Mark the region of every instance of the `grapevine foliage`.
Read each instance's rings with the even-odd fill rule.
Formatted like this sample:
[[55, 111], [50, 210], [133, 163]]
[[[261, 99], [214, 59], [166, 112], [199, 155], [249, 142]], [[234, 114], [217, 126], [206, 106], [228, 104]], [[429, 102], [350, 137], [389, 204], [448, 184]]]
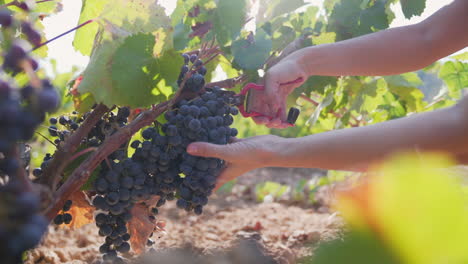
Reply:
[[[453, 104], [468, 85], [468, 68], [464, 54], [414, 73], [382, 77], [351, 76], [339, 77], [312, 76], [290, 96], [289, 103], [301, 107], [302, 113], [296, 127], [278, 131], [254, 125], [247, 119], [233, 118], [237, 113], [235, 95], [246, 82], [261, 82], [260, 72], [268, 70], [286, 52], [309, 46], [331, 43], [388, 28], [395, 16], [390, 6], [397, 0], [362, 1], [358, 0], [326, 0], [322, 10], [301, 0], [237, 0], [178, 0], [174, 11], [169, 16], [157, 0], [84, 0], [73, 45], [79, 52], [90, 57], [89, 65], [58, 93], [54, 86], [60, 78], [72, 79], [71, 74], [58, 76], [53, 82], [47, 80], [38, 58], [48, 55], [40, 19], [60, 10], [60, 1], [0, 0], [1, 49], [0, 114], [0, 194], [0, 241], [12, 241], [2, 248], [0, 255], [8, 263], [21, 263], [21, 253], [37, 244], [46, 229], [46, 219], [58, 225], [73, 226], [77, 218], [81, 224], [94, 220], [106, 242], [99, 248], [106, 262], [124, 262], [128, 251], [142, 252], [146, 244], [151, 247], [150, 232], [158, 230], [158, 208], [173, 199], [180, 209], [200, 215], [212, 192], [219, 174], [226, 164], [223, 160], [190, 156], [186, 151], [188, 144], [197, 141], [226, 144], [234, 137], [273, 133], [285, 136], [300, 136], [316, 132], [380, 122]], [[33, 162], [30, 177], [28, 164], [21, 159], [19, 151], [27, 140], [50, 145], [49, 152]], [[425, 7], [425, 0], [407, 1], [401, 0], [399, 6], [407, 18], [421, 14]], [[54, 195], [42, 195], [41, 201], [35, 187], [43, 184]], [[57, 107], [60, 100], [64, 105], [58, 114], [50, 115]], [[436, 79], [443, 84], [435, 87], [426, 81]], [[231, 80], [219, 80], [219, 72], [224, 72]], [[140, 225], [150, 226], [142, 235], [138, 233]], [[86, 209], [86, 216], [81, 215], [77, 207]], [[89, 199], [94, 209], [86, 208]]]

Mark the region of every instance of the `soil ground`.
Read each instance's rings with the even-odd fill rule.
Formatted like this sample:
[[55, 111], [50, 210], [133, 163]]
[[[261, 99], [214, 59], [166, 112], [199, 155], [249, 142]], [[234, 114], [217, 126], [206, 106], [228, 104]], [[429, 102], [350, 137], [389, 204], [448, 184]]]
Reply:
[[[210, 204], [205, 207], [203, 215], [197, 216], [185, 212], [176, 208], [173, 202], [167, 204], [160, 209], [159, 220], [166, 221], [165, 233], [157, 233], [153, 238], [155, 243], [152, 247], [156, 250], [161, 250], [184, 247], [189, 244], [197, 253], [210, 254], [233, 247], [241, 239], [253, 239], [263, 246], [265, 253], [271, 256], [279, 263], [295, 263], [300, 258], [312, 254], [314, 247], [320, 242], [335, 238], [339, 235], [342, 225], [342, 221], [336, 213], [330, 212], [328, 205], [329, 197], [329, 191], [323, 191], [318, 203], [311, 205], [305, 202], [292, 201], [286, 197], [278, 201], [257, 202], [255, 198], [254, 186], [258, 183], [272, 181], [293, 187], [302, 179], [311, 180], [324, 175], [322, 171], [303, 169], [290, 169], [268, 168], [254, 171], [247, 174], [240, 178], [230, 194], [224, 195], [217, 194], [210, 197]], [[37, 263], [99, 263], [100, 257], [98, 249], [105, 239], [97, 235], [97, 229], [93, 223], [79, 229], [73, 230], [51, 227], [48, 234], [38, 248], [28, 252], [28, 264]]]

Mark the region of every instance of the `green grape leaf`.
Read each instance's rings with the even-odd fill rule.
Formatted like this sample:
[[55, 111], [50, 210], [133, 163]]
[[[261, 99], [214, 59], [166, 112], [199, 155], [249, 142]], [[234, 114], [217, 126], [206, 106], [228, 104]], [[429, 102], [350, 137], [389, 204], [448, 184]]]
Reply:
[[[117, 0], [106, 6], [99, 20], [101, 25], [96, 36], [93, 49], [89, 63], [83, 74], [83, 79], [78, 87], [78, 91], [83, 94], [88, 92], [92, 94], [98, 103], [103, 103], [110, 107], [114, 105], [146, 106], [154, 102], [158, 98], [151, 96], [150, 90], [157, 84], [153, 79], [155, 72], [154, 67], [145, 59], [155, 61], [152, 57], [154, 49], [160, 53], [171, 46], [159, 43], [154, 44], [156, 38], [162, 42], [168, 40], [172, 44], [172, 36], [169, 18], [165, 14], [163, 8], [158, 5], [157, 1], [127, 0]], [[130, 43], [124, 43], [130, 35], [138, 35], [138, 33], [148, 34], [147, 37]], [[117, 51], [119, 51], [117, 60], [120, 64], [121, 75], [114, 72], [118, 69], [114, 60]], [[123, 68], [128, 68], [124, 64], [143, 67], [124, 71]], [[131, 49], [134, 45], [139, 48], [144, 47], [144, 55], [138, 50]], [[152, 38], [153, 46], [149, 52], [149, 38]], [[131, 86], [130, 80], [136, 80], [133, 84], [137, 83], [139, 87]], [[132, 93], [136, 91], [147, 91], [143, 94]], [[144, 73], [152, 77], [145, 76], [141, 81], [138, 77], [142, 77]], [[127, 56], [132, 53], [135, 57]], [[133, 76], [129, 72], [137, 75]]]
[[[84, 55], [90, 55], [93, 47], [93, 42], [98, 31], [99, 25], [96, 23], [91, 23], [77, 30], [74, 37], [73, 44], [76, 50], [80, 52]], [[81, 14], [79, 19], [78, 24], [81, 24], [91, 19], [95, 19], [99, 16], [106, 5], [113, 1], [107, 0], [102, 0], [98, 1], [92, 0], [82, 0], [82, 5]]]
[[346, 1], [341, 1], [335, 5], [329, 18], [328, 31], [331, 32], [336, 32], [337, 36], [337, 40], [343, 40], [373, 32], [377, 30], [388, 28], [389, 24], [388, 17], [386, 11], [385, 1], [381, 0], [375, 1], [372, 6], [362, 9], [361, 6], [362, 0], [348, 0]]
[[168, 84], [174, 83], [177, 81], [180, 71], [180, 67], [184, 64], [184, 60], [180, 53], [179, 53], [174, 50], [168, 50], [161, 55], [156, 61], [159, 70], [160, 78], [164, 78]]
[[423, 110], [424, 102], [423, 103], [424, 94], [418, 87], [423, 84], [423, 83], [416, 73], [408, 73], [404, 74], [384, 77], [389, 89], [393, 94], [398, 96], [400, 101], [404, 102], [408, 112], [418, 112]]
[[34, 12], [40, 13], [43, 14], [47, 14], [54, 13], [58, 12], [61, 8], [62, 2], [61, 0], [53, 0], [55, 1], [44, 2], [37, 4], [35, 10], [34, 8]]
[[376, 31], [388, 28], [389, 26], [389, 19], [387, 15], [387, 12], [385, 4], [387, 2], [384, 0], [375, 1], [375, 2], [372, 6], [365, 9], [361, 12], [359, 20], [359, 28], [355, 31], [355, 35], [362, 35]]
[[413, 16], [420, 16], [423, 12], [425, 8], [426, 0], [400, 0], [401, 8], [405, 17], [409, 19]]
[[450, 57], [453, 59], [463, 61], [468, 61], [468, 52], [466, 52], [452, 56]]
[[334, 32], [324, 32], [320, 34], [320, 35], [312, 37], [312, 43], [315, 45], [319, 45], [323, 44], [334, 43], [336, 38], [336, 33]]
[[191, 31], [191, 30], [190, 26], [184, 23], [178, 23], [174, 28], [173, 41], [173, 45], [176, 50], [182, 50], [186, 48], [190, 40], [189, 36]]
[[262, 67], [269, 56], [272, 48], [272, 42], [269, 36], [261, 29], [257, 30], [257, 34], [253, 37], [253, 41], [249, 41], [249, 37], [235, 41], [232, 45], [231, 49], [234, 56], [234, 61], [238, 64], [244, 69], [250, 70], [254, 70], [258, 69]]
[[80, 113], [85, 113], [91, 110], [92, 107], [96, 102], [92, 94], [90, 93], [83, 93], [85, 94], [80, 94], [78, 95], [73, 97], [73, 99], [75, 110], [79, 112]]
[[79, 29], [75, 35], [74, 44], [76, 49], [85, 55], [89, 55], [93, 46], [93, 40], [100, 26], [105, 27], [111, 24], [120, 30], [126, 31], [130, 34], [141, 33], [153, 33], [158, 29], [162, 28], [167, 32], [172, 32], [171, 21], [169, 17], [165, 14], [164, 8], [159, 5], [157, 0], [116, 0], [112, 1], [84, 1], [79, 23], [82, 23], [90, 19], [94, 19], [100, 24], [92, 23]]
[[105, 39], [101, 30], [96, 37], [97, 41], [88, 65], [83, 73], [83, 78], [78, 87], [78, 92], [82, 94], [91, 93], [95, 99], [97, 103], [103, 103], [110, 107], [115, 104], [119, 104], [119, 98], [124, 98], [113, 85], [111, 77], [111, 73], [112, 59], [122, 40], [116, 41], [118, 40], [113, 41]]
[[153, 34], [137, 34], [126, 38], [122, 45], [120, 45], [113, 56], [111, 68], [111, 72], [115, 90], [123, 97], [117, 100], [127, 106], [134, 107], [143, 107], [148, 106], [155, 102], [156, 97], [152, 94], [152, 90], [156, 83], [153, 77], [157, 74], [158, 67], [153, 56], [153, 49], [155, 45], [155, 40]]
[[468, 63], [464, 63], [460, 61], [451, 62], [453, 61], [447, 61], [442, 67], [439, 72], [439, 76], [447, 85], [449, 91], [449, 95], [454, 98], [460, 98], [463, 89], [468, 87]]
[[220, 0], [217, 4], [217, 8], [215, 10], [214, 33], [215, 33], [218, 41], [222, 44], [226, 44], [239, 35], [242, 28], [245, 22], [246, 14], [246, 0], [231, 1], [233, 0]]
[[323, 243], [315, 251], [313, 257], [307, 257], [299, 261], [299, 263], [306, 264], [327, 264], [348, 263], [371, 264], [379, 263], [380, 264], [389, 264], [402, 263], [389, 247], [384, 243], [373, 233], [359, 230], [351, 230], [346, 233], [344, 237]]
[[317, 15], [319, 11], [319, 8], [315, 6], [311, 6], [306, 9], [307, 10], [296, 15], [296, 17], [291, 20], [291, 24], [295, 30], [299, 32], [303, 32], [305, 28], [314, 28], [316, 24], [317, 20]]
[[376, 110], [379, 106], [384, 103], [383, 95], [387, 92], [386, 82], [382, 79], [377, 80], [373, 80], [368, 83], [363, 83], [363, 84], [354, 100], [351, 105], [350, 110], [355, 110], [361, 113], [371, 113]]
[[257, 14], [257, 25], [260, 25], [277, 17], [291, 12], [299, 8], [300, 7], [305, 5], [305, 2], [302, 0], [261, 0], [259, 6], [260, 6], [259, 10]]
[[294, 29], [290, 27], [286, 26], [282, 26], [274, 33], [272, 41], [272, 49], [275, 51], [280, 51], [284, 49], [289, 43], [293, 42], [296, 38], [296, 33]]
[[298, 97], [303, 93], [307, 95], [309, 95], [312, 91], [317, 93], [322, 94], [324, 93], [325, 89], [328, 85], [334, 86], [337, 84], [338, 78], [334, 77], [326, 76], [318, 76], [314, 75], [310, 77], [309, 77], [307, 81], [302, 85], [294, 90], [292, 94], [297, 98]]

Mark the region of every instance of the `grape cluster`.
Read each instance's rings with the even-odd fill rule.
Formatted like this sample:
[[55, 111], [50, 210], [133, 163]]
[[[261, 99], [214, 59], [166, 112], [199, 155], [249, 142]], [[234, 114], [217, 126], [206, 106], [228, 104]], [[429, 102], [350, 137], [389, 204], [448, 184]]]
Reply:
[[72, 203], [72, 201], [71, 200], [67, 200], [64, 205], [62, 209], [62, 212], [57, 215], [54, 219], [54, 224], [58, 225], [67, 224], [67, 225], [71, 223], [72, 219], [72, 215], [70, 213], [66, 213], [71, 209]]
[[179, 87], [181, 85], [187, 73], [190, 71], [191, 73], [190, 77], [187, 79], [183, 88], [184, 91], [196, 93], [200, 91], [204, 87], [205, 83], [204, 75], [205, 76], [207, 72], [207, 68], [203, 65], [203, 61], [199, 59], [197, 55], [193, 54], [194, 55], [183, 54], [184, 64], [181, 68], [177, 84], [178, 83]]
[[[117, 113], [109, 112], [107, 115], [100, 119], [87, 136], [82, 140], [80, 148], [82, 149], [88, 147], [99, 147], [106, 138], [116, 132], [120, 128], [127, 124], [127, 120], [130, 115], [130, 109], [127, 107], [122, 107], [118, 109]], [[48, 129], [50, 136], [54, 138], [54, 142], [57, 146], [62, 142], [68, 138], [71, 133], [75, 132], [83, 122], [90, 114], [90, 112], [80, 115], [74, 111], [70, 116], [65, 115], [58, 117], [51, 117], [49, 120], [50, 125]], [[48, 164], [52, 159], [52, 155], [48, 152], [44, 157], [40, 168], [35, 168], [33, 171], [33, 175], [39, 180]], [[113, 160], [116, 159], [122, 159], [126, 157], [125, 145], [120, 148], [120, 149], [111, 154], [109, 158]]]
[[[11, 154], [15, 146], [17, 141], [26, 141], [32, 138], [35, 130], [43, 121], [45, 117], [45, 113], [53, 111], [59, 106], [60, 99], [52, 84], [46, 79], [24, 86], [21, 90], [15, 86], [14, 82], [3, 76], [0, 82], [0, 152], [3, 153], [3, 157], [0, 161], [0, 171], [8, 175], [13, 176], [19, 167], [19, 163]], [[27, 42], [21, 39], [16, 39], [13, 31], [19, 27], [20, 22], [15, 19], [9, 10], [3, 9], [0, 12], [0, 23], [4, 38], [10, 38], [6, 43], [12, 43], [6, 47], [7, 52], [3, 56], [3, 64], [0, 70], [1, 73], [5, 72], [13, 75], [25, 70], [37, 70], [38, 64], [31, 56], [29, 52], [30, 46]], [[25, 21], [22, 24], [25, 30], [24, 34], [31, 43], [36, 44], [32, 40], [41, 35], [33, 28], [29, 22]]]
[[130, 245], [127, 241], [131, 238], [127, 231], [127, 222], [131, 220], [132, 216], [130, 212], [135, 203], [141, 201], [149, 199], [154, 191], [152, 188], [153, 179], [143, 171], [141, 164], [132, 160], [127, 158], [118, 162], [112, 162], [110, 167], [105, 167], [101, 172], [99, 176], [94, 183], [94, 188], [97, 194], [93, 200], [93, 205], [102, 212], [97, 214], [95, 218], [96, 224], [99, 228], [99, 235], [106, 237], [105, 242], [100, 248], [104, 261], [108, 262], [117, 263], [124, 261], [118, 257], [118, 252], [123, 253], [127, 253], [130, 249]]
[[40, 204], [37, 196], [32, 193], [23, 191], [18, 184], [12, 183], [4, 186], [0, 186], [0, 219], [1, 223], [0, 228], [0, 257], [2, 263], [11, 264], [22, 263], [22, 253], [38, 244], [42, 236], [47, 231], [48, 222], [43, 216], [39, 214]]
[[188, 211], [194, 210], [195, 214], [201, 214], [203, 206], [207, 204], [208, 198], [214, 189], [217, 177], [224, 165], [224, 161], [213, 158], [205, 158], [192, 156], [186, 152], [186, 148], [190, 143], [199, 141], [217, 144], [227, 144], [231, 137], [237, 136], [238, 131], [234, 128], [230, 128], [233, 122], [233, 115], [238, 115], [238, 109], [230, 105], [230, 98], [220, 89], [217, 87], [210, 89], [200, 96], [188, 101], [184, 100], [178, 103], [178, 107], [166, 113], [165, 116], [168, 121], [163, 127], [163, 131], [166, 130], [166, 134], [171, 130], [177, 131], [181, 138], [183, 150], [179, 158], [178, 169], [184, 176], [182, 183], [178, 186], [177, 191], [179, 198], [177, 202], [177, 206]]
[[[126, 107], [119, 108], [117, 113], [109, 112], [107, 115], [100, 119], [83, 141], [82, 144], [92, 147], [97, 147], [104, 141], [106, 137], [113, 134], [120, 128], [127, 124], [127, 120], [130, 114], [130, 109]], [[75, 111], [69, 116], [65, 115], [58, 117], [53, 117], [49, 119], [50, 125], [48, 129], [50, 136], [54, 138], [54, 142], [57, 146], [68, 137], [72, 132], [76, 131], [83, 122], [90, 114], [90, 112], [80, 115]]]
[[[6, 51], [2, 54], [3, 60], [0, 69], [0, 172], [3, 178], [0, 182], [0, 258], [3, 263], [20, 263], [22, 253], [26, 250], [32, 248], [39, 242], [47, 227], [47, 221], [39, 214], [40, 206], [39, 196], [22, 187], [22, 182], [18, 180], [20, 173], [25, 173], [21, 167], [21, 159], [18, 146], [31, 139], [39, 125], [44, 121], [46, 114], [57, 109], [60, 103], [60, 97], [51, 83], [46, 79], [40, 79], [34, 75], [39, 66], [37, 62], [30, 54], [31, 45], [38, 45], [41, 41], [41, 35], [37, 32], [29, 21], [19, 21], [14, 17], [12, 12], [4, 8], [0, 10], [0, 20], [2, 40], [2, 48]], [[28, 84], [20, 88], [13, 77], [23, 71], [28, 74], [24, 76], [33, 76]], [[30, 8], [26, 3], [17, 2], [16, 5], [26, 11]], [[24, 36], [26, 40], [17, 37]], [[23, 164], [26, 168], [29, 164]]]
[[233, 115], [238, 115], [238, 109], [229, 105], [230, 98], [219, 88], [214, 88], [204, 93], [201, 97], [197, 97], [189, 101], [183, 100], [177, 104], [174, 109], [165, 113], [165, 118], [169, 121], [161, 127], [161, 134], [156, 127], [147, 128], [141, 133], [145, 140], [141, 143], [137, 141], [132, 142], [131, 146], [137, 149], [132, 159], [142, 164], [145, 172], [154, 178], [154, 194], [161, 196], [159, 205], [164, 204], [166, 200], [171, 200], [178, 196], [177, 206], [188, 211], [193, 211], [197, 214], [201, 214], [203, 206], [206, 205], [215, 185], [216, 179], [224, 165], [224, 161], [217, 159], [196, 157], [187, 153], [186, 149], [189, 144], [196, 141], [209, 142], [217, 144], [227, 144], [232, 136], [237, 136], [237, 130], [229, 127], [233, 122]]

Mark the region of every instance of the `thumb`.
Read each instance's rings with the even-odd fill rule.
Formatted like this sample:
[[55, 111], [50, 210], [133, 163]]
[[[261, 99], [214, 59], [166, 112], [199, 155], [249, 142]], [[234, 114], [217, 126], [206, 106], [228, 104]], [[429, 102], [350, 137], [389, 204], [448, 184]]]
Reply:
[[207, 157], [217, 158], [225, 160], [227, 159], [229, 154], [229, 146], [227, 145], [220, 145], [202, 142], [194, 142], [196, 143], [191, 143], [187, 148], [187, 152], [192, 155], [196, 156]]

